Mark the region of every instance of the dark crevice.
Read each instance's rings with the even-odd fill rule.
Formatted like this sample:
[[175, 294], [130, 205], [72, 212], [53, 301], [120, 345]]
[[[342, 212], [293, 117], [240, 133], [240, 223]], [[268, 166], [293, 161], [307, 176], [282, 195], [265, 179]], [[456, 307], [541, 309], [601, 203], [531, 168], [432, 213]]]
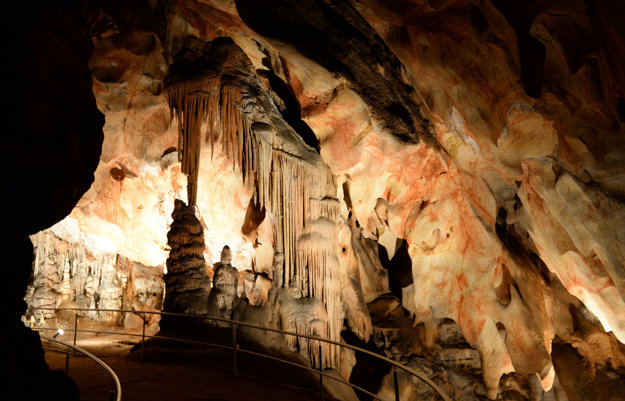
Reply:
[[316, 0], [303, 2], [292, 0], [271, 0], [260, 2], [249, 0], [236, 0], [236, 5], [238, 13], [246, 24], [256, 32], [269, 40], [293, 46], [303, 55], [319, 64], [330, 72], [343, 76], [371, 109], [372, 115], [381, 122], [383, 126], [403, 141], [417, 143], [422, 139], [433, 146], [438, 146], [432, 124], [425, 108], [415, 102], [414, 89], [405, 85], [402, 80], [401, 63], [375, 31], [348, 2], [327, 2]]
[[619, 96], [617, 100], [617, 104], [616, 108], [618, 117], [621, 122], [625, 122], [625, 99], [621, 96]]
[[[377, 393], [381, 386], [383, 378], [390, 372], [390, 365], [386, 364], [375, 358], [362, 353], [356, 353], [356, 363], [353, 368], [349, 380], [351, 383], [359, 386], [373, 393]], [[341, 332], [341, 337], [344, 342], [350, 345], [356, 346], [376, 353], [380, 353], [372, 339], [365, 343], [355, 334], [350, 329], [346, 329]], [[360, 400], [365, 401], [371, 400], [371, 397], [355, 389], [357, 395]], [[347, 327], [346, 323], [343, 327]]]
[[501, 241], [502, 240], [507, 236], [507, 227], [506, 223], [507, 213], [506, 209], [502, 207], [500, 207], [498, 211], [495, 228], [496, 230], [497, 235]]
[[[508, 226], [506, 222], [507, 212], [504, 208], [500, 208], [498, 214], [495, 227], [497, 236], [506, 250], [507, 250], [520, 266], [533, 270], [538, 273], [546, 284], [550, 286], [551, 280], [549, 270], [538, 254], [527, 249], [518, 233], [514, 230], [514, 226]], [[514, 287], [522, 298], [520, 290], [516, 283], [512, 281]], [[520, 199], [517, 198], [519, 203], [520, 205]]]
[[516, 291], [518, 295], [522, 302], [524, 300], [523, 297], [522, 293], [517, 283], [513, 281], [512, 286], [513, 284], [513, 287]]
[[389, 290], [402, 302], [402, 288], [406, 287], [413, 283], [412, 270], [412, 261], [408, 252], [408, 243], [404, 240], [400, 240], [401, 244], [393, 256], [389, 261], [387, 250], [383, 245], [378, 245], [378, 252], [382, 266], [388, 271], [389, 283]]
[[175, 147], [169, 147], [162, 153], [161, 158], [166, 156], [167, 155], [172, 153], [177, 152], [177, 148]]
[[241, 231], [244, 235], [249, 235], [253, 231], [258, 228], [265, 218], [266, 214], [265, 208], [256, 203], [252, 197], [249, 202], [245, 217], [244, 222], [242, 226]]
[[112, 167], [110, 170], [110, 174], [112, 178], [118, 181], [122, 181], [125, 177], [125, 172], [123, 168], [116, 167]]
[[523, 83], [526, 94], [534, 98], [540, 97], [542, 90], [544, 75], [544, 68], [546, 56], [546, 50], [543, 44], [538, 40], [530, 35], [530, 28], [537, 13], [537, 8], [532, 5], [528, 6], [525, 2], [519, 2], [503, 0], [495, 0], [495, 6], [503, 15], [515, 31], [517, 35], [521, 62], [521, 80]]
[[[280, 109], [282, 115], [284, 119], [302, 139], [305, 143], [314, 149], [319, 153], [320, 148], [319, 141], [312, 130], [301, 118], [301, 108], [291, 88], [271, 70], [257, 70], [257, 74], [264, 76], [268, 81], [272, 91], [284, 102], [284, 108]], [[271, 65], [267, 58], [263, 58], [263, 64], [271, 69]]]
[[535, 38], [529, 37], [519, 44], [521, 44], [520, 48], [523, 55], [521, 69], [521, 79], [524, 84], [524, 89], [527, 95], [537, 99], [541, 96], [544, 72], [544, 67], [546, 56], [546, 50], [543, 44]]
[[481, 9], [473, 4], [469, 4], [470, 10], [470, 19], [471, 25], [474, 30], [476, 34], [481, 34], [487, 31], [489, 27], [489, 25]]
[[350, 182], [346, 181], [342, 183], [343, 194], [343, 198], [348, 210], [349, 210], [349, 214], [348, 219], [351, 218], [353, 206], [351, 199], [349, 188], [349, 183]]

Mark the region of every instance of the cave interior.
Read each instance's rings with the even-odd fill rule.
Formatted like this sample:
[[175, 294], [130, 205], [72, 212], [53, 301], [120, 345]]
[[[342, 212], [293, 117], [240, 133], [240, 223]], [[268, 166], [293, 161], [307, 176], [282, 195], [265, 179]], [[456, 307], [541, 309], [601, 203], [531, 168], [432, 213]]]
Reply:
[[[625, 3], [611, 0], [338, 0], [254, 0], [37, 1], [7, 4], [4, 15], [3, 109], [8, 126], [7, 162], [2, 174], [5, 259], [1, 267], [3, 390], [5, 400], [78, 399], [82, 386], [47, 362], [39, 334], [51, 327], [68, 330], [59, 339], [72, 342], [71, 325], [132, 334], [198, 336], [225, 331], [226, 323], [185, 323], [157, 312], [213, 317], [296, 333], [302, 337], [241, 329], [247, 343], [271, 355], [287, 357], [365, 388], [381, 399], [395, 399], [392, 371], [345, 348], [305, 338], [310, 335], [363, 348], [420, 372], [455, 400], [625, 400], [625, 78]], [[397, 377], [402, 399], [436, 399], [432, 388], [403, 373]], [[368, 396], [325, 383], [329, 399], [364, 400]], [[86, 333], [78, 335], [78, 346], [106, 346], [120, 340]], [[139, 352], [135, 336], [125, 349], [128, 355]]]

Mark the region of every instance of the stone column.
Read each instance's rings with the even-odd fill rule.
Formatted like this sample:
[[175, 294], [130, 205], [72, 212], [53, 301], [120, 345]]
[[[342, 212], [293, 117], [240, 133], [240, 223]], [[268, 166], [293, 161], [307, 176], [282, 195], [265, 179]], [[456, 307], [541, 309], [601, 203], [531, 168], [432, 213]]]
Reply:
[[209, 294], [210, 294], [210, 280], [206, 274], [206, 264], [203, 256], [204, 246], [204, 240], [202, 226], [194, 212], [194, 208], [187, 206], [182, 200], [175, 200], [175, 207], [172, 214], [173, 220], [168, 236], [168, 244], [171, 249], [166, 263], [167, 267], [167, 273], [164, 277], [166, 286], [166, 292], [164, 304], [164, 311], [199, 314], [206, 314]]

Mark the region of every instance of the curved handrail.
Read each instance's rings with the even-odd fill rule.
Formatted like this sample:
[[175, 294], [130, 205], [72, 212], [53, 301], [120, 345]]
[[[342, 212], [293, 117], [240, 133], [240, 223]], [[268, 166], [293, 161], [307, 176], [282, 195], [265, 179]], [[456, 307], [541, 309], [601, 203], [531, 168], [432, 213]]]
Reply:
[[40, 334], [40, 337], [48, 341], [57, 343], [62, 345], [73, 349], [85, 355], [96, 362], [106, 370], [112, 378], [115, 384], [116, 390], [116, 396], [115, 401], [121, 401], [122, 393], [121, 384], [117, 376], [113, 370], [105, 363], [94, 355], [83, 349], [77, 346], [69, 344], [65, 342]]
[[[149, 314], [191, 318], [203, 320], [208, 320], [220, 322], [272, 332], [299, 337], [335, 345], [340, 347], [349, 349], [366, 354], [383, 361], [402, 370], [426, 383], [445, 401], [453, 401], [440, 387], [424, 374], [399, 363], [389, 358], [366, 349], [348, 344], [327, 339], [318, 336], [296, 333], [283, 330], [266, 327], [245, 322], [216, 317], [190, 314], [173, 312], [133, 310], [123, 309], [101, 309], [79, 308], [28, 307], [32, 310], [49, 310], [56, 311], [60, 310], [73, 311], [104, 312], [115, 312], [141, 314]], [[133, 335], [129, 333], [111, 332], [100, 331], [100, 333], [119, 334]], [[329, 377], [338, 381], [336, 377], [323, 374], [321, 375]], [[162, 336], [151, 336], [145, 335], [145, 337], [152, 338], [158, 338]], [[161, 338], [163, 339], [180, 340], [171, 338]], [[80, 331], [87, 332], [87, 330], [81, 330]], [[314, 370], [319, 374], [319, 371]], [[351, 383], [348, 384], [353, 387]]]

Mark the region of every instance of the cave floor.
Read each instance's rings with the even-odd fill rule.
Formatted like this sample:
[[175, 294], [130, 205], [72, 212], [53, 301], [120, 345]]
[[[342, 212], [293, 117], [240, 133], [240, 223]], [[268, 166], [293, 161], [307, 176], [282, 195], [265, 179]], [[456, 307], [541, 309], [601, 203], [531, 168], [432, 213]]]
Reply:
[[[254, 357], [242, 355], [238, 359], [239, 373], [236, 377], [232, 370], [232, 352], [175, 346], [147, 341], [143, 362], [141, 360], [139, 348], [117, 342], [111, 342], [94, 347], [84, 347], [94, 353], [114, 370], [120, 379], [124, 401], [194, 400], [192, 401], [244, 400], [320, 400], [319, 394], [310, 388], [314, 388], [314, 380], [298, 372], [296, 368], [281, 367], [270, 361], [260, 361]], [[113, 386], [113, 381], [102, 368], [90, 359], [80, 355], [70, 356], [69, 367], [69, 375], [77, 383], [82, 401], [108, 400]], [[48, 349], [46, 353], [46, 360], [53, 370], [65, 370], [66, 353]], [[297, 383], [301, 386], [291, 386], [282, 383]], [[326, 394], [325, 400], [332, 400], [330, 396]]]

